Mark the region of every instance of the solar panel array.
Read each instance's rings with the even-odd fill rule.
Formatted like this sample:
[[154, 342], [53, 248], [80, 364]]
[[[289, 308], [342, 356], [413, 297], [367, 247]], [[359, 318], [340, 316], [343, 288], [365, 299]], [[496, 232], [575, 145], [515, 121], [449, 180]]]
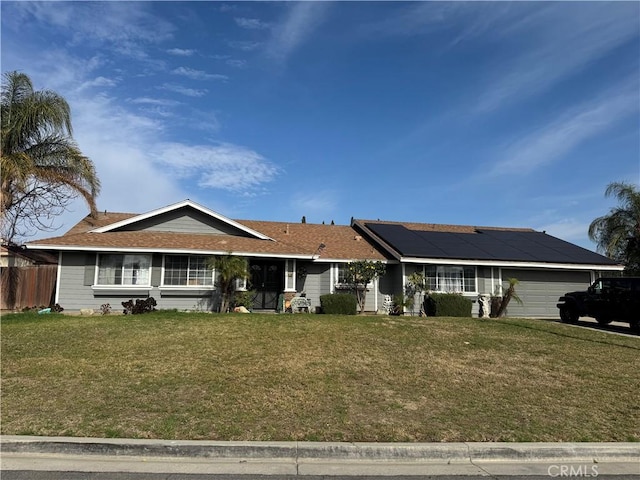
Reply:
[[473, 233], [463, 233], [411, 230], [400, 224], [365, 223], [366, 227], [405, 257], [481, 260], [491, 260], [583, 264], [592, 264], [615, 265], [615, 262], [606, 257], [542, 232], [528, 231], [478, 229]]

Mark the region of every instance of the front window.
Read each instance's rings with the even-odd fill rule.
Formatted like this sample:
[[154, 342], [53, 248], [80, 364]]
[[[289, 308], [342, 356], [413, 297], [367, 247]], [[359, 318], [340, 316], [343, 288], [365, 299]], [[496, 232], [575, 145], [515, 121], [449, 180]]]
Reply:
[[[344, 288], [352, 284], [350, 283], [349, 268], [349, 263], [341, 263], [337, 264], [335, 277], [336, 281], [336, 285], [340, 288], [340, 287]], [[365, 287], [370, 288], [373, 286], [373, 281], [370, 281]]]
[[449, 293], [476, 292], [476, 274], [475, 267], [453, 266], [437, 266], [433, 265], [425, 267], [425, 273], [427, 284], [427, 289], [432, 291]]
[[343, 285], [348, 283], [348, 265], [346, 264], [338, 264], [337, 269], [336, 283], [340, 285]]
[[151, 255], [136, 255], [108, 254], [106, 255], [101, 255], [99, 259], [98, 278], [97, 285], [137, 285], [150, 286], [150, 277]]
[[213, 285], [213, 270], [207, 266], [207, 256], [171, 255], [166, 255], [165, 259], [164, 280], [163, 284], [173, 286], [209, 286]]

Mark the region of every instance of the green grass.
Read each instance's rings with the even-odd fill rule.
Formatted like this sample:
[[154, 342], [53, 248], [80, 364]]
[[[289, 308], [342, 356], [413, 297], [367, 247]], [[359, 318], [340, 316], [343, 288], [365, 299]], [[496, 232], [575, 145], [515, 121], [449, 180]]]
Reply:
[[290, 315], [220, 315], [161, 312], [138, 316], [5, 315], [1, 320], [2, 434], [57, 435], [181, 439], [354, 441], [640, 441], [640, 377], [638, 370], [640, 340], [543, 321], [506, 319], [502, 320], [368, 316]]

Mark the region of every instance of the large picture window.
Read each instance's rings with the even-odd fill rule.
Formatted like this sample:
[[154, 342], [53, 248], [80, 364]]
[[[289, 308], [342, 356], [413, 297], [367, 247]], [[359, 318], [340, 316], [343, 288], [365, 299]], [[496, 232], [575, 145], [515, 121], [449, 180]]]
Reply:
[[430, 291], [449, 293], [460, 293], [467, 292], [471, 293], [476, 291], [476, 271], [475, 267], [456, 266], [439, 266], [431, 265], [425, 267], [425, 274], [427, 282], [427, 287]]
[[100, 285], [137, 285], [150, 286], [150, 277], [151, 255], [107, 254], [105, 255], [100, 255], [97, 284]]
[[165, 255], [164, 281], [163, 284], [170, 286], [209, 286], [213, 285], [213, 271], [207, 265], [207, 256], [185, 255]]

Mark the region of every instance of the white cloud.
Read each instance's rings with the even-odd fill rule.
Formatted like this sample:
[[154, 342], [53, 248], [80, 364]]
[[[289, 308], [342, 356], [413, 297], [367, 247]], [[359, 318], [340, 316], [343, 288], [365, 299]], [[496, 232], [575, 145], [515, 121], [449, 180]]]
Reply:
[[200, 70], [197, 70], [186, 67], [179, 67], [171, 71], [172, 74], [180, 75], [196, 80], [209, 80], [207, 79], [216, 80], [227, 80], [230, 78], [228, 76], [220, 74], [210, 74]]
[[587, 234], [590, 222], [583, 222], [573, 218], [562, 218], [551, 223], [539, 225], [535, 229], [539, 231], [544, 231], [550, 235], [568, 241], [582, 243], [585, 247]]
[[198, 185], [202, 188], [211, 188], [243, 193], [254, 193], [258, 187], [275, 179], [279, 171], [277, 167], [258, 153], [245, 147], [226, 143], [215, 145], [205, 145], [187, 146], [182, 144], [164, 143], [157, 149], [156, 160], [175, 175], [185, 179], [197, 179]]
[[586, 102], [566, 112], [546, 125], [531, 133], [507, 148], [501, 159], [492, 169], [491, 174], [525, 174], [544, 165], [555, 161], [588, 139], [605, 131], [617, 122], [633, 113], [638, 111], [640, 104], [640, 95], [636, 79], [632, 80], [626, 84], [617, 85], [598, 98]]
[[202, 97], [207, 93], [207, 89], [195, 89], [183, 87], [179, 85], [174, 84], [164, 83], [160, 88], [187, 96], [192, 97]]
[[370, 23], [364, 23], [359, 27], [360, 32], [366, 35], [387, 35], [391, 36], [398, 35], [417, 35], [427, 33], [436, 29], [443, 28], [452, 16], [459, 11], [459, 5], [455, 2], [399, 2], [393, 5], [400, 6], [383, 20]]
[[227, 59], [225, 63], [230, 66], [236, 68], [244, 68], [247, 64], [246, 60], [238, 59]]
[[270, 28], [270, 24], [262, 21], [258, 19], [251, 18], [238, 17], [234, 19], [237, 25], [241, 27], [241, 28], [257, 30], [255, 29], [266, 29]]
[[172, 48], [173, 49], [168, 49], [167, 51], [170, 55], [181, 56], [190, 56], [194, 55], [196, 51], [192, 49], [188, 49]]
[[150, 97], [140, 97], [134, 99], [128, 100], [132, 103], [137, 104], [142, 104], [160, 106], [177, 106], [181, 103], [174, 100], [152, 98]]
[[295, 195], [292, 204], [296, 206], [297, 209], [308, 210], [314, 212], [324, 212], [333, 210], [337, 204], [338, 192], [323, 190], [318, 191], [314, 190], [313, 192], [309, 192], [299, 193]]
[[488, 86], [475, 108], [480, 112], [495, 110], [508, 102], [513, 102], [546, 90], [556, 83], [582, 69], [588, 65], [629, 40], [639, 32], [637, 7], [632, 4], [590, 2], [577, 8], [570, 3], [552, 4], [503, 30], [503, 36], [525, 39], [525, 44], [513, 58], [507, 58], [502, 68], [496, 69], [495, 78], [489, 79]]
[[141, 2], [21, 2], [19, 8], [26, 17], [51, 27], [71, 32], [72, 44], [81, 44], [109, 49], [120, 54], [144, 60], [148, 57], [146, 50], [147, 46], [172, 38], [175, 27], [169, 22], [151, 13], [148, 4]]
[[98, 87], [113, 87], [117, 85], [117, 81], [113, 79], [102, 77], [104, 76], [99, 76], [94, 79], [84, 82], [79, 88], [83, 89], [87, 88]]
[[247, 41], [229, 41], [227, 42], [230, 47], [244, 51], [251, 51], [256, 49], [261, 46], [261, 42]]
[[267, 46], [267, 51], [269, 55], [281, 61], [285, 61], [291, 54], [303, 44], [324, 19], [327, 10], [331, 4], [324, 2], [299, 2], [294, 4], [288, 11], [287, 16], [284, 22], [274, 28], [274, 33]]

